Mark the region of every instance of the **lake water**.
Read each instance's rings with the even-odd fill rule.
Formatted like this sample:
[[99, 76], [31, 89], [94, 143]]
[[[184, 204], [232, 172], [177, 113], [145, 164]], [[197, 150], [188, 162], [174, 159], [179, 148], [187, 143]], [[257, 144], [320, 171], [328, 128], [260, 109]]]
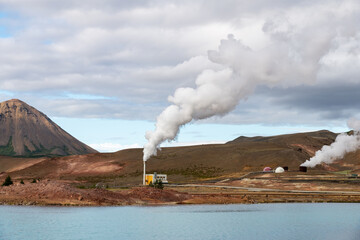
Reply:
[[309, 240], [328, 240], [337, 239], [356, 240], [360, 239], [360, 204], [268, 204], [246, 205], [188, 205], [152, 207], [41, 207], [15, 206], [0, 206], [0, 240], [28, 240], [85, 239], [104, 240], [108, 239], [155, 240], [169, 239], [174, 240], [178, 239], [185, 240], [211, 240], [240, 239], [249, 240], [253, 239], [278, 240], [304, 239]]

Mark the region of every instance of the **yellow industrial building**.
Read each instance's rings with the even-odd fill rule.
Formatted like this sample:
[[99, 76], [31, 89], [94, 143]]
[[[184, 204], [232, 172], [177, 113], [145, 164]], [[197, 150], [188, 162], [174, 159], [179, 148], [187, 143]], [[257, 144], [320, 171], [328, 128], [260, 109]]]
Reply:
[[151, 183], [155, 183], [156, 181], [157, 180], [162, 182], [163, 183], [168, 183], [167, 179], [167, 175], [165, 174], [157, 174], [155, 171], [154, 174], [146, 174], [145, 179], [145, 184], [148, 185]]

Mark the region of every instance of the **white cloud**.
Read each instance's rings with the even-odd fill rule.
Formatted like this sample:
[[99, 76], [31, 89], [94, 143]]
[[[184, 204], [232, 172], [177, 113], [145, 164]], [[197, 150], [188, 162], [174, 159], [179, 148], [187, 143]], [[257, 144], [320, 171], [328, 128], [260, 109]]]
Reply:
[[189, 146], [205, 145], [214, 144], [223, 144], [227, 142], [225, 141], [199, 141], [197, 142], [167, 142], [163, 144], [163, 147], [172, 147]]
[[[12, 94], [0, 95], [1, 100], [5, 100], [9, 95], [26, 100], [51, 116], [82, 117], [95, 117], [155, 120], [157, 114], [168, 104], [166, 100], [177, 87], [192, 87], [197, 75], [206, 68], [216, 69], [220, 67], [207, 59], [206, 55], [208, 50], [217, 48], [221, 40], [231, 32], [246, 45], [260, 52], [271, 43], [271, 38], [282, 38], [286, 41], [293, 41], [295, 36], [299, 37], [292, 45], [304, 42], [321, 44], [334, 29], [336, 33], [329, 52], [320, 62], [321, 66], [315, 85], [337, 87], [338, 83], [357, 84], [360, 71], [360, 50], [359, 3], [355, 1], [295, 1], [277, 0], [269, 2], [264, 0], [244, 1], [235, 0], [167, 1], [156, 0], [150, 1], [73, 1], [67, 0], [56, 2], [41, 0], [0, 0], [0, 8], [7, 13], [0, 21], [0, 26], [6, 24], [13, 35], [9, 38], [0, 38], [0, 88]], [[282, 96], [270, 93], [265, 96], [256, 92], [247, 102], [243, 102], [233, 114], [217, 121], [230, 122], [239, 122], [264, 121], [277, 124], [286, 116], [290, 116], [289, 121], [296, 124], [300, 121], [328, 121], [329, 117], [295, 106], [290, 111], [288, 105], [280, 101]], [[255, 71], [261, 65], [244, 57], [240, 62]], [[69, 93], [74, 95], [103, 96], [103, 99], [69, 98]], [[308, 44], [302, 49], [310, 58], [316, 53], [313, 48], [307, 48]], [[297, 85], [288, 80], [284, 85], [293, 89], [297, 89]], [[298, 111], [304, 111], [303, 115], [307, 119], [296, 118]], [[266, 97], [272, 99], [277, 105], [267, 104]], [[349, 112], [353, 110], [353, 106], [344, 106]], [[305, 66], [312, 72], [311, 66]], [[279, 114], [270, 114], [275, 111]]]
[[[128, 145], [126, 144], [122, 144], [107, 142], [108, 143], [104, 143], [88, 144], [88, 145], [93, 148], [100, 152], [114, 152], [126, 149], [140, 148], [144, 147], [139, 144], [136, 144], [138, 143]], [[222, 144], [226, 142], [222, 141], [204, 141], [202, 142], [173, 142], [164, 144], [164, 147], [170, 147], [189, 146], [203, 145], [212, 144]]]
[[142, 147], [138, 145], [140, 144], [122, 145], [124, 144], [110, 143], [99, 143], [97, 144], [87, 144], [91, 147], [95, 149], [100, 152], [114, 152], [125, 149], [140, 148]]

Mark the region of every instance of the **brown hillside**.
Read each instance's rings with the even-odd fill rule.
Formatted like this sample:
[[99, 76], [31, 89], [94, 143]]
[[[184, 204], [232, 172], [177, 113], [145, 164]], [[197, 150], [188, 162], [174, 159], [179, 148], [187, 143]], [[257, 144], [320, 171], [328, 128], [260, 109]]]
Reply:
[[[293, 134], [270, 137], [263, 137], [247, 138], [249, 140], [234, 141], [224, 144], [166, 148], [162, 149], [157, 156], [150, 158], [147, 163], [147, 172], [167, 173], [171, 181], [180, 182], [234, 175], [254, 171], [261, 171], [266, 165], [274, 168], [278, 166], [287, 166], [292, 170], [298, 170], [300, 164], [314, 155], [315, 151], [320, 149], [325, 144], [332, 144], [337, 134], [326, 131]], [[73, 180], [95, 183], [102, 182], [118, 185], [141, 183], [142, 173], [142, 149], [128, 149], [113, 153], [101, 153], [50, 158], [37, 162], [33, 162], [31, 166], [21, 167], [24, 163], [19, 162], [18, 166], [11, 166], [9, 173], [16, 178], [49, 178]], [[347, 167], [342, 165], [333, 169], [343, 169]], [[325, 169], [323, 165], [316, 169]], [[345, 158], [344, 163], [349, 161]]]
[[79, 141], [66, 132], [46, 116], [46, 115], [25, 103], [17, 99], [13, 99], [11, 100], [0, 103], [0, 155], [13, 156], [35, 156], [58, 155], [68, 155], [94, 153], [97, 151]]
[[288, 143], [293, 143], [298, 144], [302, 143], [309, 144], [310, 142], [314, 142], [316, 143], [319, 141], [323, 140], [324, 144], [328, 144], [329, 140], [334, 141], [337, 135], [336, 133], [331, 132], [327, 130], [319, 130], [321, 131], [292, 134], [279, 135], [275, 136], [263, 137], [262, 136], [250, 137], [241, 136], [227, 143], [229, 144], [233, 143], [250, 142], [265, 142]]

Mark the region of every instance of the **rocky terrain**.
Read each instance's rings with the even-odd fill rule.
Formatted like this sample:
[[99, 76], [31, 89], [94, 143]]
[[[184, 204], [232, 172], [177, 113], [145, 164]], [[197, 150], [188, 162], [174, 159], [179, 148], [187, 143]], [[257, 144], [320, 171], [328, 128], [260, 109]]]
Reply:
[[17, 99], [14, 99], [0, 103], [0, 155], [13, 156], [24, 156], [28, 157], [45, 156], [58, 156], [93, 153], [97, 152], [97, 151], [84, 144], [66, 132], [44, 114], [24, 102]]
[[146, 187], [140, 187], [131, 189], [127, 189], [119, 191], [110, 191], [103, 189], [79, 189], [65, 182], [49, 180], [42, 180], [35, 183], [27, 182], [23, 184], [18, 183], [7, 187], [0, 187], [0, 204], [29, 205], [76, 205], [80, 206], [105, 205], [142, 205], [153, 204], [178, 203], [191, 198], [191, 195], [184, 193], [180, 193], [173, 190], [163, 190]]

